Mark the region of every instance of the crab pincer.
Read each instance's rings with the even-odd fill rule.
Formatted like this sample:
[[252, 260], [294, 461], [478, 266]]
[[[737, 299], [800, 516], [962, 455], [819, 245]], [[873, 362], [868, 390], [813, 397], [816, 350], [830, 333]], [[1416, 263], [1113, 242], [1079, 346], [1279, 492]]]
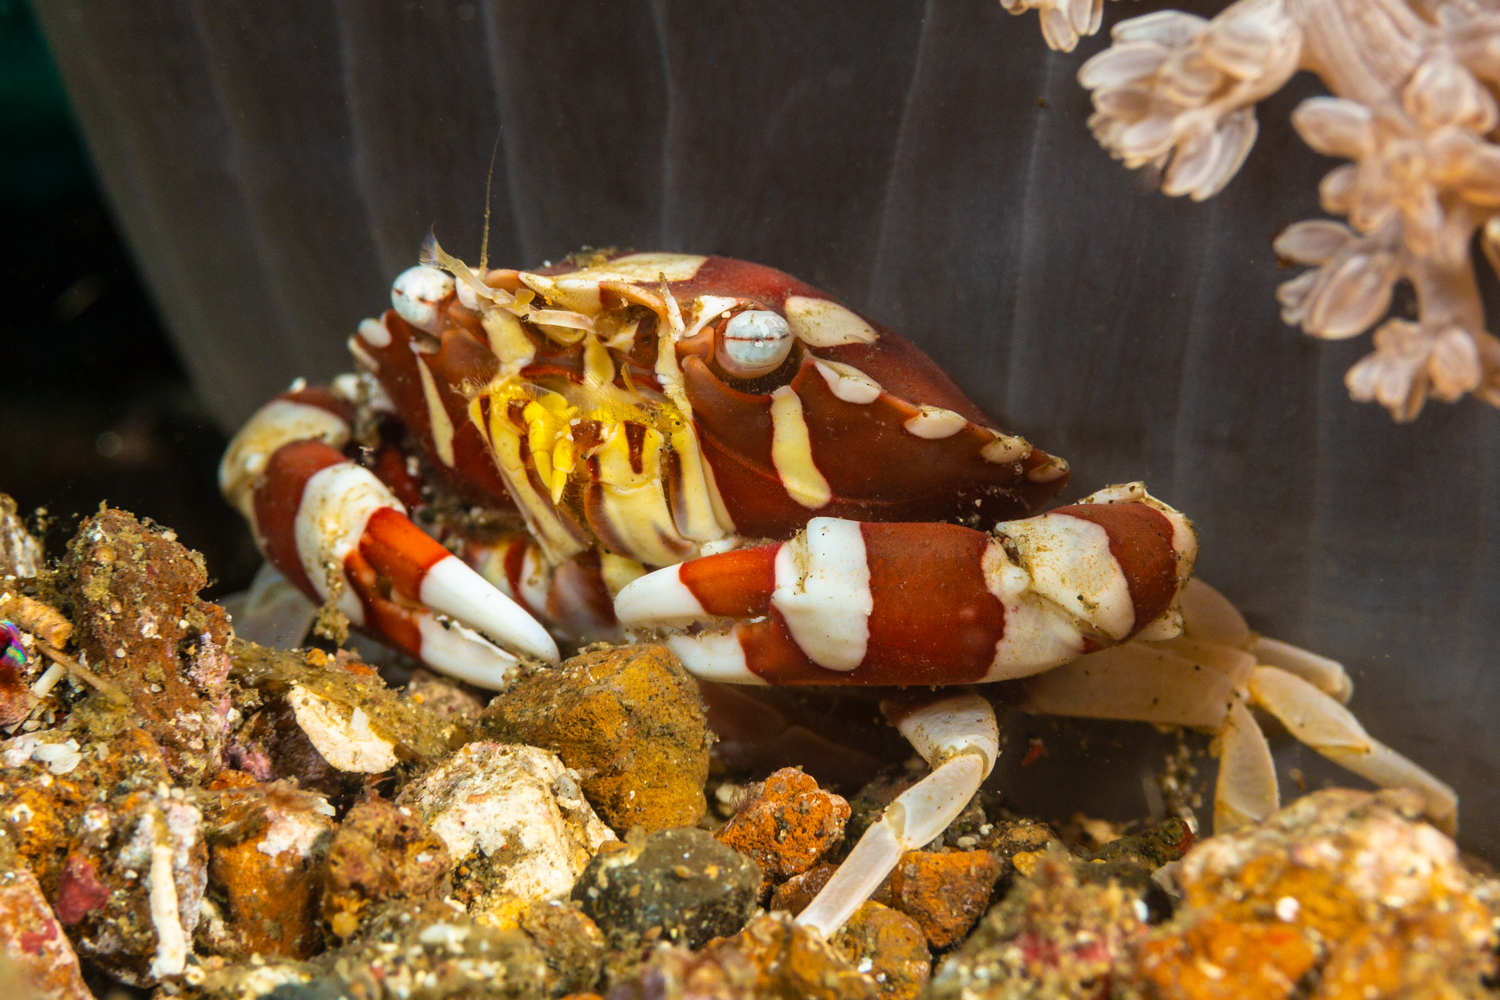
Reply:
[[990, 533], [944, 523], [881, 524], [817, 517], [788, 542], [717, 554], [658, 570], [629, 583], [616, 597], [615, 613], [626, 629], [658, 629], [691, 672], [725, 682], [784, 684], [951, 685], [1029, 676], [1143, 633], [1167, 635], [1175, 631], [1175, 602], [1196, 555], [1196, 541], [1184, 516], [1150, 497], [1139, 483], [1101, 491], [1072, 506], [1031, 518], [1001, 523]]
[[503, 687], [518, 662], [517, 653], [552, 662], [560, 659], [555, 641], [533, 617], [408, 519], [403, 504], [374, 473], [352, 461], [326, 441], [301, 439], [276, 447], [254, 484], [247, 487], [253, 523], [269, 560], [297, 586], [335, 604], [354, 624], [373, 628], [412, 655], [455, 676], [489, 688]]
[[[1134, 484], [1102, 490], [1076, 505], [1027, 519], [1001, 523], [990, 534], [951, 524], [880, 524], [817, 517], [788, 542], [708, 556], [653, 572], [626, 585], [616, 597], [616, 614], [627, 629], [666, 631], [666, 641], [693, 674], [730, 683], [949, 686], [1035, 675], [1088, 652], [1142, 635], [1166, 636], [1181, 630], [1178, 596], [1192, 571], [1197, 543], [1187, 519]], [[932, 767], [932, 773], [900, 796], [869, 829], [826, 887], [797, 919], [826, 935], [837, 929], [883, 880], [905, 851], [917, 849], [941, 832], [967, 804], [993, 767], [999, 749], [995, 714], [984, 696], [961, 689], [940, 694], [910, 688], [885, 699], [881, 708]]]

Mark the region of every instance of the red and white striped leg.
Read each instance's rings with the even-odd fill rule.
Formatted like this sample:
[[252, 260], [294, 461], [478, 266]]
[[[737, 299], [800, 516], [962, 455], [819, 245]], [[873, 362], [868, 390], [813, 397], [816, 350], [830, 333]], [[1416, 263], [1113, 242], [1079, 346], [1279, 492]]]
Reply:
[[994, 766], [998, 753], [998, 730], [994, 712], [987, 700], [971, 692], [942, 698], [890, 699], [882, 702], [882, 709], [932, 767], [932, 773], [893, 801], [859, 841], [827, 884], [796, 920], [825, 937], [832, 936], [875, 891], [906, 851], [917, 850], [940, 835], [968, 804]]
[[490, 643], [480, 632], [520, 654], [557, 662], [557, 645], [537, 621], [406, 518], [403, 505], [381, 480], [322, 440], [294, 440], [276, 447], [248, 488], [251, 517], [261, 549], [272, 564], [315, 601], [331, 600], [356, 624], [412, 654], [436, 669], [486, 687], [503, 687], [518, 661], [515, 655]]
[[999, 524], [990, 534], [951, 524], [877, 524], [818, 517], [789, 542], [704, 557], [646, 575], [621, 589], [614, 610], [626, 629], [667, 631], [669, 645], [694, 674], [727, 683], [949, 685], [1028, 676], [1140, 634], [1173, 634], [1179, 624], [1174, 602], [1196, 555], [1196, 541], [1186, 519], [1133, 484], [1102, 491], [1081, 502], [1037, 517]]

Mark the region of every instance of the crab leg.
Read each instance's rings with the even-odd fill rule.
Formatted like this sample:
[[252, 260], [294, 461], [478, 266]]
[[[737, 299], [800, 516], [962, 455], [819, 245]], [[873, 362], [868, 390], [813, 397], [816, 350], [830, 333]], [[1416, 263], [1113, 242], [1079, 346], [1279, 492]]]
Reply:
[[[1277, 717], [1297, 739], [1333, 761], [1383, 787], [1405, 787], [1424, 795], [1428, 817], [1450, 832], [1456, 823], [1456, 796], [1449, 787], [1411, 761], [1373, 739], [1341, 703], [1352, 688], [1341, 664], [1285, 643], [1253, 636], [1238, 615], [1213, 589], [1196, 581], [1185, 590], [1186, 637], [1160, 642], [1135, 642], [1095, 653], [1025, 681], [1025, 710], [1044, 714], [1116, 719], [1185, 726], [1212, 732], [1220, 765], [1215, 794], [1215, 831], [1222, 832], [1269, 815], [1279, 807], [1279, 792], [1271, 750], [1250, 708], [1257, 705]], [[1256, 661], [1274, 656], [1276, 666]]]
[[993, 535], [949, 524], [876, 524], [814, 517], [803, 532], [784, 544], [714, 555], [660, 570], [631, 582], [617, 594], [615, 612], [626, 629], [682, 630], [695, 625], [734, 622], [728, 630], [669, 635], [667, 641], [691, 672], [713, 679], [741, 683], [949, 685], [1028, 676], [1136, 635], [1170, 633], [1178, 589], [1190, 571], [1197, 543], [1181, 514], [1153, 500], [1137, 485], [1102, 492], [1077, 505], [997, 526]]
[[998, 730], [993, 710], [984, 698], [971, 693], [910, 706], [899, 698], [882, 701], [882, 709], [933, 768], [932, 773], [892, 802], [856, 845], [820, 893], [796, 919], [825, 937], [831, 936], [876, 889], [907, 851], [917, 850], [940, 835], [965, 807], [992, 769], [998, 754]]
[[277, 446], [246, 492], [259, 542], [269, 561], [316, 601], [332, 601], [355, 624], [369, 628], [435, 668], [487, 687], [501, 686], [515, 668], [517, 658], [481, 637], [476, 628], [521, 653], [556, 662], [559, 653], [551, 637], [531, 616], [406, 518], [403, 505], [380, 479], [324, 441], [302, 439]]
[[1273, 714], [1300, 741], [1336, 763], [1382, 787], [1409, 788], [1424, 796], [1426, 816], [1447, 833], [1454, 834], [1457, 822], [1457, 797], [1450, 787], [1413, 762], [1372, 738], [1348, 710], [1315, 685], [1279, 667], [1261, 665], [1256, 668], [1248, 683], [1252, 702]]
[[[1124, 720], [1189, 727], [1216, 733], [1215, 752], [1221, 762], [1215, 794], [1215, 830], [1221, 833], [1248, 821], [1265, 818], [1279, 806], [1279, 791], [1269, 746], [1245, 703], [1244, 687], [1256, 668], [1254, 656], [1231, 647], [1189, 638], [1158, 643], [1134, 642], [1089, 655], [1025, 682], [1023, 709], [1041, 714]], [[1189, 613], [1189, 634], [1193, 633], [1193, 618]]]

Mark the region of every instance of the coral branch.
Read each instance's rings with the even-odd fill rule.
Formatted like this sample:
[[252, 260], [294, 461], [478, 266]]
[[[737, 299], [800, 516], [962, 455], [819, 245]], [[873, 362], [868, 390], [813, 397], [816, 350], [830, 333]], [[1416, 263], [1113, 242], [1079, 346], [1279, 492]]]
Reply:
[[[1172, 10], [1121, 21], [1112, 31], [1112, 45], [1083, 64], [1078, 79], [1091, 92], [1095, 111], [1088, 123], [1103, 147], [1130, 168], [1151, 165], [1160, 170], [1162, 192], [1202, 200], [1220, 191], [1238, 171], [1256, 138], [1255, 103], [1278, 90], [1298, 68], [1313, 71], [1333, 93], [1304, 101], [1293, 114], [1294, 128], [1314, 151], [1350, 161], [1327, 174], [1319, 188], [1323, 209], [1349, 221], [1311, 220], [1290, 225], [1274, 242], [1280, 256], [1313, 268], [1278, 289], [1284, 321], [1324, 340], [1354, 337], [1374, 328], [1374, 351], [1351, 369], [1345, 381], [1354, 400], [1380, 402], [1398, 422], [1414, 419], [1429, 396], [1451, 403], [1469, 394], [1500, 407], [1500, 342], [1487, 331], [1471, 250], [1477, 232], [1491, 268], [1500, 269], [1500, 147], [1491, 141], [1500, 125], [1500, 12], [1492, 4], [1433, 0], [1237, 0], [1211, 20]], [[1103, 0], [1001, 0], [1012, 13], [1038, 8], [1048, 45], [1066, 51], [1098, 27]], [[1389, 317], [1394, 288], [1408, 282], [1418, 303], [1415, 317]]]

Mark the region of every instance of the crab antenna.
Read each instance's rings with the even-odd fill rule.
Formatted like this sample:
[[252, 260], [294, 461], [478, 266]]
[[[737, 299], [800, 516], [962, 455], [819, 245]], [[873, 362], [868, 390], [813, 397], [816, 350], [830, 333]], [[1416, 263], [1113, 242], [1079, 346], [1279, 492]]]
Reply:
[[493, 171], [498, 151], [500, 136], [497, 134], [487, 175], [485, 202], [484, 219], [479, 266], [481, 272], [487, 272], [487, 249], [490, 226], [490, 215]]

